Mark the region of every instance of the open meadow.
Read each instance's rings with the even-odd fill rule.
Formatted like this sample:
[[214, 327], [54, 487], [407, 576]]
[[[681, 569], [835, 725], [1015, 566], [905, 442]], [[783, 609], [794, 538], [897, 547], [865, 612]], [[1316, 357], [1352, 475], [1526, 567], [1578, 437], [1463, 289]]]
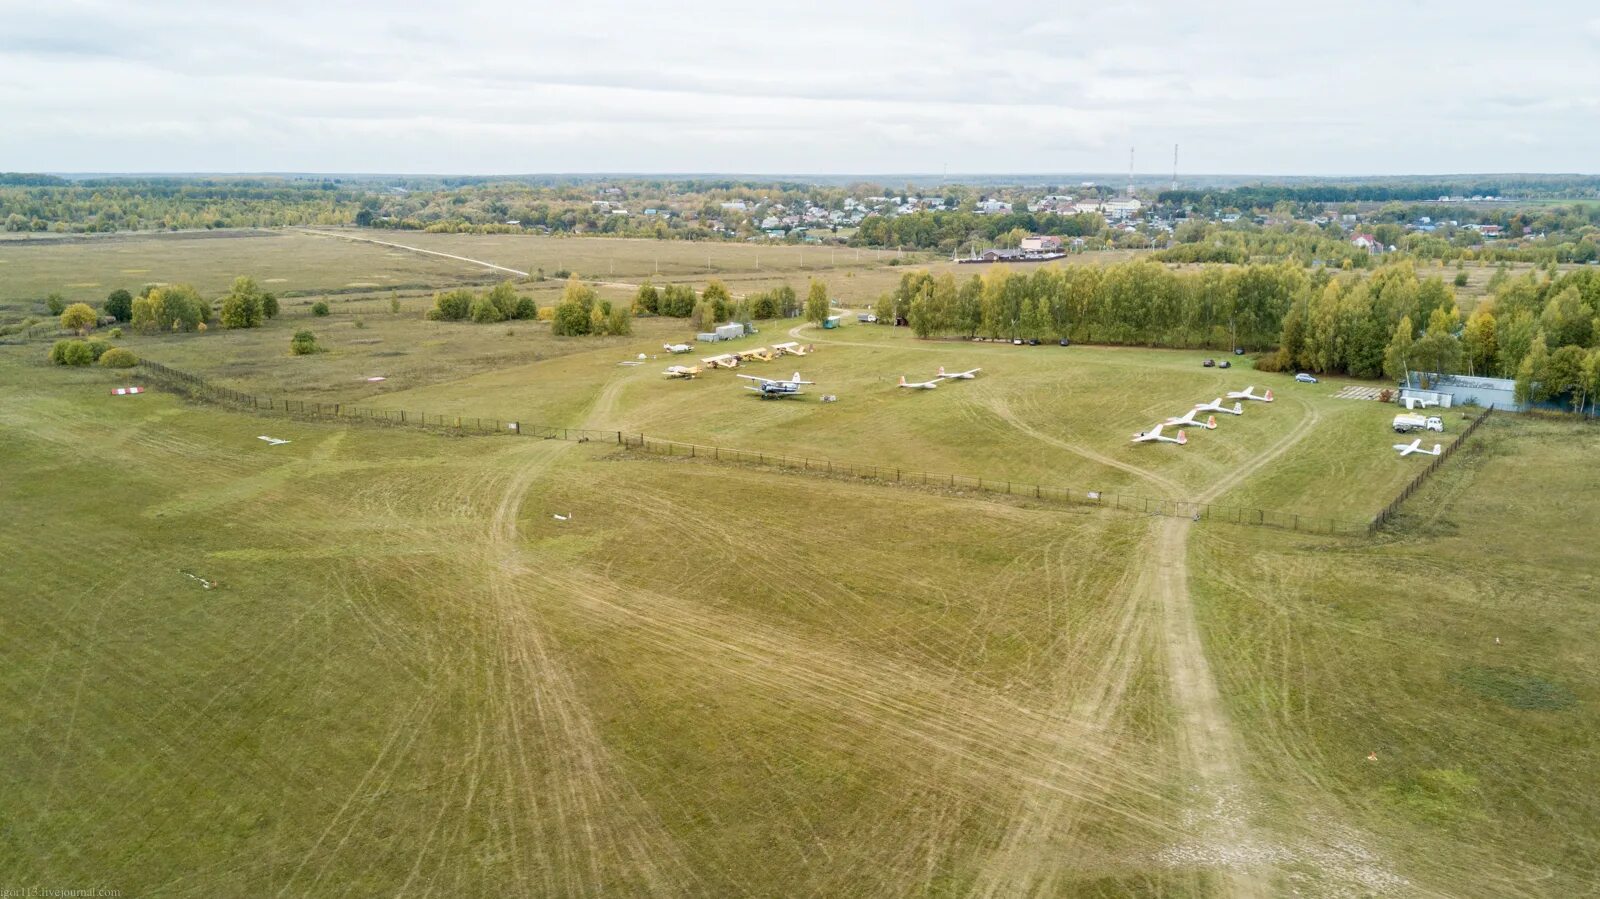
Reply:
[[[1569, 896], [1591, 889], [1600, 850], [1593, 544], [1573, 536], [1600, 516], [1593, 426], [1495, 414], [1382, 531], [1337, 537], [926, 485], [908, 485], [640, 452], [612, 442], [481, 436], [254, 413], [156, 391], [118, 398], [113, 386], [152, 383], [147, 371], [49, 366], [39, 340], [0, 348], [0, 542], [9, 549], [0, 577], [0, 867], [15, 883], [110, 887], [125, 895], [1004, 896]], [[259, 397], [576, 428], [899, 469], [1334, 519], [1362, 529], [1430, 460], [1396, 455], [1392, 405], [1336, 397], [1350, 379], [1301, 384], [1284, 374], [1204, 367], [1205, 351], [915, 340], [904, 327], [759, 322], [760, 334], [672, 357], [661, 346], [691, 338], [687, 321], [638, 317], [630, 337], [555, 338], [546, 322], [430, 323], [425, 289], [333, 293], [381, 273], [439, 286], [494, 277], [480, 266], [292, 231], [211, 241], [165, 275], [209, 286], [261, 270], [223, 248], [293, 246], [281, 277], [307, 291], [261, 328], [119, 339], [139, 356]], [[564, 266], [613, 282], [619, 300], [673, 243], [405, 234], [417, 246], [521, 269]], [[903, 270], [882, 260], [849, 261], [725, 243], [712, 248], [723, 279], [826, 278], [844, 306], [868, 301]], [[800, 398], [762, 400], [729, 370], [669, 381], [665, 366], [792, 340], [814, 349], [737, 372], [815, 381]], [[1275, 397], [1187, 431], [1187, 445], [1129, 443], [1130, 435], [1246, 385]], [[67, 261], [27, 274], [28, 295], [53, 288]], [[313, 329], [324, 353], [289, 356], [290, 334]], [[1477, 411], [1456, 409], [1437, 440], [1453, 441]], [[941, 368], [979, 375], [910, 391]], [[683, 255], [661, 277], [702, 280]], [[24, 252], [0, 244], [0, 280]], [[547, 304], [558, 283], [520, 283]], [[310, 295], [328, 296], [332, 315], [312, 316]]]

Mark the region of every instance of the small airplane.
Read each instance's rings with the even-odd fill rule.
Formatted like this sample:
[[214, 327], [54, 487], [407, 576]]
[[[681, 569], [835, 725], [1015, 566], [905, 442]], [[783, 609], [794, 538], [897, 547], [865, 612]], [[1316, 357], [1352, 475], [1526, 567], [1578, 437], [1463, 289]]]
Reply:
[[668, 378], [692, 379], [699, 375], [702, 370], [699, 366], [693, 366], [671, 365], [662, 373]]
[[903, 375], [899, 377], [898, 387], [902, 388], [919, 389], [935, 389], [938, 385], [939, 378], [935, 378], [931, 380], [922, 382], [908, 382]]
[[1273, 401], [1273, 394], [1269, 388], [1263, 395], [1257, 395], [1253, 393], [1253, 385], [1248, 387], [1243, 391], [1227, 392], [1227, 398], [1239, 400], [1255, 400], [1269, 403]]
[[571, 513], [564, 515], [557, 513], [553, 513], [553, 519], [560, 521], [569, 521], [573, 517]]
[[664, 344], [663, 349], [673, 354], [685, 354], [693, 351], [694, 346], [687, 344]]
[[1419, 454], [1437, 456], [1441, 454], [1442, 450], [1441, 445], [1436, 443], [1431, 451], [1420, 448], [1421, 439], [1419, 438], [1408, 444], [1394, 444], [1393, 448], [1398, 451], [1402, 457], [1414, 454]]
[[940, 379], [974, 379], [976, 374], [981, 371], [981, 367], [962, 372], [947, 373], [942, 365], [937, 373]]
[[795, 372], [792, 378], [787, 380], [774, 380], [751, 375], [739, 375], [740, 378], [758, 382], [757, 386], [747, 386], [746, 389], [757, 392], [764, 398], [778, 398], [801, 395], [800, 386], [813, 384], [814, 382], [802, 380], [799, 372]]
[[1219, 397], [1208, 403], [1197, 404], [1193, 407], [1197, 411], [1202, 411], [1219, 412], [1236, 415], [1242, 415], [1243, 407], [1241, 402], [1235, 402], [1231, 408], [1222, 405], [1222, 399]]
[[1185, 425], [1199, 427], [1209, 430], [1213, 430], [1217, 427], [1215, 416], [1211, 415], [1203, 422], [1193, 418], [1198, 410], [1190, 410], [1181, 416], [1169, 418], [1162, 422], [1162, 426], [1180, 426]]
[[290, 442], [289, 440], [276, 438], [263, 435], [258, 437], [258, 439], [264, 441], [273, 446], [286, 444]]
[[1149, 431], [1136, 433], [1132, 438], [1131, 442], [1137, 443], [1142, 442], [1168, 442], [1183, 445], [1188, 442], [1184, 430], [1179, 430], [1176, 437], [1167, 437], [1162, 435], [1165, 424], [1159, 424]]

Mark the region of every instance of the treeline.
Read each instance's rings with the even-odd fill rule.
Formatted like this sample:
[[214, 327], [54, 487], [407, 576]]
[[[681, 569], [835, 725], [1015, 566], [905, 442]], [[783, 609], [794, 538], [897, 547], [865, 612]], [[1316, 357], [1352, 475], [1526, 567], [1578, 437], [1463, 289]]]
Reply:
[[1383, 267], [1369, 276], [1319, 274], [1308, 280], [1284, 318], [1279, 351], [1262, 367], [1397, 378], [1412, 370], [1516, 378], [1519, 397], [1530, 402], [1555, 401], [1578, 411], [1591, 407], [1600, 388], [1600, 272], [1583, 270], [1557, 275], [1533, 273], [1517, 278], [1497, 272], [1492, 296], [1464, 319], [1451, 289], [1438, 279], [1418, 280], [1409, 262]]
[[22, 185], [0, 185], [0, 224], [6, 231], [68, 233], [254, 227], [349, 223], [359, 210], [360, 191], [330, 180], [255, 179], [113, 179]]
[[1146, 259], [1107, 266], [1047, 266], [1020, 273], [1001, 266], [960, 281], [949, 273], [936, 277], [926, 271], [906, 272], [895, 290], [880, 297], [874, 309], [881, 322], [906, 321], [920, 337], [949, 335], [1033, 339], [1064, 338], [1087, 342], [1174, 347], [1230, 347], [1263, 348], [1271, 345], [1281, 331], [1283, 315], [1308, 278], [1301, 267], [1279, 264], [1177, 271]]
[[1252, 185], [1228, 189], [1166, 190], [1158, 193], [1158, 203], [1170, 205], [1191, 205], [1203, 208], [1266, 209], [1282, 202], [1301, 203], [1385, 202], [1392, 201], [1433, 201], [1442, 196], [1494, 196], [1587, 198], [1600, 196], [1600, 176], [1500, 176], [1491, 178], [1426, 181], [1377, 181], [1358, 183], [1337, 183]]
[[996, 215], [983, 215], [963, 210], [941, 211], [925, 210], [908, 214], [889, 217], [873, 216], [864, 219], [848, 243], [853, 246], [934, 249], [948, 252], [969, 241], [991, 243], [1001, 235], [1019, 229], [1030, 233], [1068, 237], [1099, 237], [1107, 227], [1104, 218], [1094, 213], [1067, 215], [1048, 213], [1041, 215], [1025, 212]]

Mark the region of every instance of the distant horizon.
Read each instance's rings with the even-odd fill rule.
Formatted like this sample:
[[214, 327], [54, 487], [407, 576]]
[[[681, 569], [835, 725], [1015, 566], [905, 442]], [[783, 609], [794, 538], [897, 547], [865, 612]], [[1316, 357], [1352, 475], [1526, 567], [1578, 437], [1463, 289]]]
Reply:
[[[971, 171], [959, 172], [881, 171], [743, 172], [710, 170], [654, 171], [601, 170], [549, 171], [415, 171], [282, 169], [236, 170], [85, 170], [15, 170], [15, 174], [32, 174], [66, 178], [113, 177], [291, 177], [434, 178], [704, 179], [709, 178], [738, 179], [884, 179], [899, 178], [940, 179], [954, 184], [970, 178], [994, 179], [1005, 178], [1088, 180], [1100, 184], [1126, 184], [1129, 173], [1081, 171]], [[1178, 173], [1177, 182], [1212, 179], [1309, 180], [1350, 181], [1429, 180], [1447, 181], [1474, 178], [1600, 178], [1600, 171], [1500, 171], [1423, 172], [1401, 173], [1318, 173], [1210, 172]], [[1133, 172], [1133, 181], [1172, 181], [1171, 173]]]

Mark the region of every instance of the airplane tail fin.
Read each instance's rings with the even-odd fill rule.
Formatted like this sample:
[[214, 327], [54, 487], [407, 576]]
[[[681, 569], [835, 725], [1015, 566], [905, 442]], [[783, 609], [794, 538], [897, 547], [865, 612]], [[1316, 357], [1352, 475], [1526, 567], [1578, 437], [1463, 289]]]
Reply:
[[1442, 447], [1440, 443], [1436, 443], [1431, 454], [1436, 455], [1441, 455], [1442, 451]]
[[899, 378], [898, 386], [903, 387], [907, 385], [906, 379], [904, 375]]
[[801, 374], [797, 371], [793, 373], [792, 380], [796, 382], [801, 381]]
[[1263, 399], [1268, 402], [1273, 402], [1273, 393], [1269, 388], [1265, 393]]
[[1208, 417], [1205, 427], [1208, 429], [1215, 429], [1217, 425], [1216, 424], [1216, 420], [1214, 415]]
[[1178, 433], [1176, 440], [1179, 445], [1183, 445], [1187, 443], [1187, 439], [1186, 432], [1181, 429]]
[[1243, 409], [1242, 402], [1235, 401], [1237, 402], [1234, 405], [1234, 414], [1238, 415], [1242, 414]]
[[938, 374], [941, 378], [946, 376], [945, 368], [941, 365], [938, 370]]

